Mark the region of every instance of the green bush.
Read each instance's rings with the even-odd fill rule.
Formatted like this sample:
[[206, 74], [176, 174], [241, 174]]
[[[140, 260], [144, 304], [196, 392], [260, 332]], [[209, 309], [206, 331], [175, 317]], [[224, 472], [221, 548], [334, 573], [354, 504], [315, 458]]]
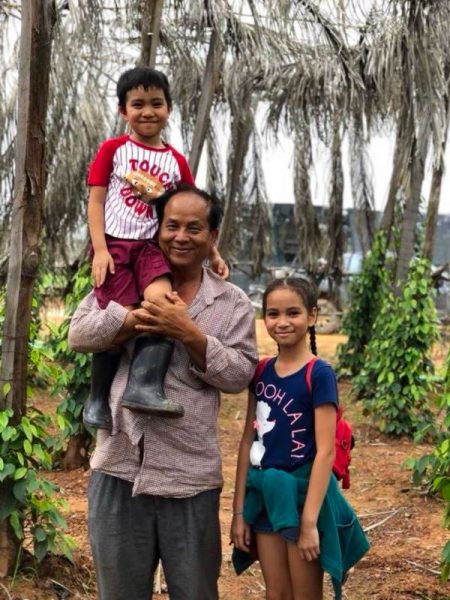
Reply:
[[68, 347], [68, 332], [71, 318], [75, 310], [83, 298], [92, 290], [91, 271], [90, 263], [85, 262], [75, 274], [72, 291], [65, 299], [65, 320], [57, 327], [52, 327], [49, 342], [57, 368], [52, 394], [59, 395], [61, 399], [57, 409], [57, 422], [62, 432], [62, 441], [68, 437], [85, 431], [81, 416], [84, 403], [90, 391], [91, 359], [88, 355], [75, 352]]
[[66, 502], [54, 498], [54, 493], [59, 490], [55, 485], [38, 476], [39, 469], [52, 469], [52, 460], [50, 450], [53, 441], [47, 437], [47, 429], [51, 422], [49, 417], [33, 409], [16, 424], [13, 419], [13, 411], [9, 409], [0, 412], [0, 520], [8, 519], [11, 526], [21, 545], [25, 536], [25, 531], [29, 531], [32, 537], [35, 558], [39, 561], [43, 559], [47, 553], [62, 553], [71, 560], [75, 543], [71, 537], [62, 532], [68, 527], [60, 511], [67, 508]]
[[429, 274], [429, 263], [423, 259], [416, 259], [411, 262], [408, 278], [402, 291], [398, 296], [388, 293], [385, 297], [379, 314], [374, 324], [372, 337], [366, 348], [364, 355], [364, 363], [360, 373], [354, 380], [354, 389], [363, 400], [364, 410], [369, 413], [382, 432], [395, 435], [413, 435], [426, 426], [431, 427], [433, 423], [433, 416], [428, 399], [434, 389], [433, 365], [429, 359], [429, 354], [433, 344], [438, 338], [437, 316], [432, 296], [433, 292]]
[[350, 296], [350, 307], [343, 320], [343, 329], [348, 338], [346, 342], [338, 347], [338, 373], [342, 376], [353, 377], [359, 373], [364, 363], [364, 351], [372, 335], [372, 327], [379, 312], [384, 298], [388, 291], [388, 272], [385, 268], [386, 254], [386, 237], [384, 232], [379, 232], [373, 241], [371, 250], [364, 259], [361, 273], [354, 277], [349, 288]]
[[[450, 350], [446, 361], [445, 374], [443, 380], [442, 393], [438, 395], [436, 400], [439, 411], [439, 427], [436, 438], [436, 446], [432, 452], [417, 459], [409, 459], [406, 464], [412, 469], [412, 478], [415, 486], [425, 482], [428, 488], [428, 493], [439, 493], [445, 502], [444, 527], [450, 530], [450, 438], [449, 434], [450, 428]], [[442, 577], [445, 582], [450, 578], [450, 540], [444, 548], [442, 554]]]

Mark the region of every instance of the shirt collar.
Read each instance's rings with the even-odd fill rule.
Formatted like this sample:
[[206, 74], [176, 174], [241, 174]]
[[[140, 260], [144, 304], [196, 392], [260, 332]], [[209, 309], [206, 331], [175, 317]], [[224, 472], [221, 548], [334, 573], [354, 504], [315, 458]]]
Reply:
[[192, 303], [189, 309], [189, 315], [193, 318], [199, 314], [205, 308], [213, 303], [216, 298], [226, 292], [229, 284], [211, 271], [210, 269], [203, 267], [202, 278], [202, 282]]

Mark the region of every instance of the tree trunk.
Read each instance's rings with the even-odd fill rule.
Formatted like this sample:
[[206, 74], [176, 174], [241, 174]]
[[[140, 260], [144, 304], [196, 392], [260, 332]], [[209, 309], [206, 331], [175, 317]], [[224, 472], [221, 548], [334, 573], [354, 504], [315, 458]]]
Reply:
[[343, 175], [341, 149], [342, 138], [339, 123], [336, 123], [334, 127], [331, 154], [332, 165], [331, 172], [331, 187], [328, 220], [328, 231], [329, 245], [327, 255], [327, 271], [331, 277], [330, 284], [332, 283], [330, 293], [331, 298], [339, 307], [339, 287], [342, 280], [342, 262], [344, 247], [343, 214]]
[[159, 42], [162, 12], [164, 0], [146, 0], [142, 16], [141, 37], [141, 51], [139, 64], [154, 68], [156, 63], [156, 55]]
[[84, 430], [84, 432], [71, 436], [69, 440], [68, 446], [62, 461], [62, 466], [64, 470], [68, 471], [76, 469], [81, 467], [88, 468], [89, 462], [89, 450], [92, 442], [92, 438], [88, 432]]
[[420, 130], [418, 136], [414, 136], [411, 148], [410, 165], [410, 179], [409, 192], [402, 219], [400, 234], [400, 239], [395, 281], [397, 291], [402, 286], [398, 285], [405, 280], [408, 272], [411, 259], [413, 259], [416, 240], [416, 229], [419, 212], [421, 196], [421, 189], [424, 176], [425, 163], [429, 140], [429, 121], [423, 117], [421, 121]]
[[0, 385], [9, 384], [11, 389], [5, 395], [0, 388], [0, 408], [12, 407], [17, 418], [25, 412], [28, 347], [28, 333], [31, 315], [31, 306], [34, 283], [37, 275], [40, 255], [39, 240], [45, 188], [45, 123], [47, 107], [54, 7], [52, 0], [36, 0], [32, 2], [23, 1], [19, 73], [18, 118], [15, 148], [15, 186], [11, 225], [11, 249], [9, 257]]
[[232, 119], [230, 148], [228, 157], [227, 180], [223, 222], [221, 226], [218, 244], [218, 248], [223, 258], [229, 260], [232, 254], [236, 232], [234, 224], [235, 222], [235, 205], [238, 194], [245, 157], [247, 153], [250, 137], [254, 124], [253, 116], [249, 116], [251, 113], [251, 94], [243, 92], [241, 100], [235, 99], [239, 106], [235, 108], [231, 105]]
[[426, 219], [424, 246], [423, 253], [424, 257], [431, 261], [433, 257], [433, 248], [434, 238], [438, 217], [439, 206], [441, 194], [442, 179], [445, 169], [444, 159], [445, 155], [449, 130], [450, 118], [450, 96], [448, 94], [446, 104], [446, 113], [445, 132], [441, 148], [439, 150], [440, 153], [433, 168], [433, 172]]
[[425, 229], [425, 234], [423, 256], [432, 262], [433, 256], [434, 237], [438, 218], [439, 205], [440, 201], [442, 180], [445, 168], [444, 162], [445, 142], [443, 145], [443, 152], [440, 157], [438, 165], [434, 166], [432, 175], [432, 179], [428, 205]]
[[[33, 289], [38, 270], [40, 254], [39, 241], [45, 189], [45, 125], [48, 97], [52, 34], [55, 12], [53, 0], [22, 1], [22, 16], [19, 68], [18, 118], [15, 146], [15, 186], [11, 225], [11, 249], [9, 258], [0, 379], [0, 409], [13, 408], [15, 420], [19, 420], [26, 410], [27, 363], [28, 357], [28, 339]], [[14, 568], [17, 545], [17, 540], [11, 531], [8, 521], [0, 521], [0, 576], [4, 576]]]
[[309, 171], [312, 162], [310, 133], [308, 125], [304, 125], [304, 129], [298, 128], [295, 135], [294, 162], [294, 196], [295, 200], [294, 211], [295, 220], [298, 236], [298, 263], [309, 272], [313, 272], [317, 266], [317, 261], [321, 257], [322, 247], [322, 237], [316, 213], [312, 202]]
[[386, 234], [388, 245], [392, 234], [392, 229], [394, 224], [395, 210], [399, 198], [405, 197], [409, 173], [408, 168], [408, 164], [411, 154], [411, 143], [414, 133], [414, 124], [409, 106], [406, 102], [402, 110], [402, 114], [398, 123], [393, 161], [393, 165], [387, 202], [384, 211], [380, 227]]
[[350, 134], [350, 169], [355, 221], [355, 226], [362, 251], [364, 255], [369, 251], [372, 244], [374, 232], [374, 195], [372, 182], [368, 168], [369, 162], [365, 132], [363, 114], [356, 109], [353, 112], [352, 128]]
[[221, 49], [220, 36], [215, 28], [211, 35], [200, 97], [189, 157], [189, 163], [194, 179], [197, 173], [201, 155], [207, 132], [209, 123], [210, 113], [220, 69], [221, 56], [222, 54]]

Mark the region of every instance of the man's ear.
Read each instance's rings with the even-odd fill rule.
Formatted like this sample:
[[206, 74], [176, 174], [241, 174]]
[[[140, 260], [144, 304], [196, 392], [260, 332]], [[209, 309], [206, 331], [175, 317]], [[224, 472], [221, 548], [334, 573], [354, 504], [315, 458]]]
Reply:
[[219, 230], [218, 229], [214, 229], [210, 231], [210, 235], [213, 242], [215, 244], [218, 238], [219, 232]]

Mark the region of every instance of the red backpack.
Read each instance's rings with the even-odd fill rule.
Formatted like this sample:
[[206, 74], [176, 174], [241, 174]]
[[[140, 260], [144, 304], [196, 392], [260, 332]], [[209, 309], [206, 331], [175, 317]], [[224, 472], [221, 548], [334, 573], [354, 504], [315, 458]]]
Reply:
[[[350, 486], [350, 476], [349, 467], [351, 460], [351, 451], [354, 446], [354, 438], [352, 434], [352, 428], [349, 422], [343, 419], [343, 410], [341, 405], [338, 406], [337, 414], [335, 448], [335, 460], [333, 466], [333, 471], [337, 479], [342, 481], [342, 488], [347, 490]], [[306, 383], [309, 394], [312, 394], [312, 384], [311, 380], [313, 367], [318, 357], [314, 357], [307, 363], [306, 376]], [[254, 378], [255, 383], [259, 378], [271, 357], [261, 359], [256, 368]]]

